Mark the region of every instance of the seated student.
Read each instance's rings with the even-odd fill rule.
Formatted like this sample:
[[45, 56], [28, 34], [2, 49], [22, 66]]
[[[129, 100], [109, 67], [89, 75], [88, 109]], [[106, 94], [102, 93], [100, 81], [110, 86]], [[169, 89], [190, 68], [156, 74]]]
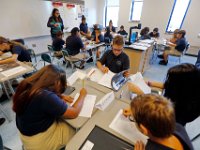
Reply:
[[113, 37], [111, 33], [109, 28], [106, 28], [106, 31], [104, 35], [104, 42], [107, 43], [111, 43], [111, 42], [113, 39]]
[[117, 35], [113, 40], [112, 50], [106, 51], [99, 61], [97, 61], [97, 65], [98, 69], [100, 69], [103, 73], [107, 73], [109, 70], [115, 73], [118, 73], [122, 71], [127, 70], [125, 73], [125, 76], [127, 76], [129, 75], [129, 71], [128, 70], [130, 66], [130, 64], [129, 57], [123, 52], [123, 48], [124, 42], [123, 37], [119, 35]]
[[12, 57], [4, 60], [0, 60], [0, 64], [2, 64], [16, 62], [17, 60], [23, 62], [31, 62], [31, 58], [29, 53], [23, 45], [17, 42], [8, 40], [2, 37], [0, 39], [0, 55], [4, 53], [5, 52], [11, 51], [10, 52], [12, 53]]
[[63, 37], [63, 32], [62, 31], [58, 31], [56, 34], [56, 38], [53, 39], [53, 41], [52, 45], [54, 49], [56, 52], [54, 53], [56, 57], [61, 57], [62, 55], [61, 51], [63, 47], [63, 46], [65, 43], [66, 42], [62, 39]]
[[20, 137], [22, 141], [23, 145], [25, 149], [30, 149], [34, 150], [38, 149], [47, 150], [60, 149], [65, 146], [70, 139], [75, 133], [73, 129], [65, 122], [61, 119], [66, 118], [76, 118], [81, 110], [87, 91], [81, 88], [79, 97], [73, 106], [67, 105], [66, 101], [67, 102], [71, 102], [74, 100], [70, 97], [61, 94], [65, 91], [66, 85], [66, 72], [57, 66], [53, 65], [49, 65], [44, 67], [30, 77], [27, 78], [20, 83], [14, 96], [13, 103], [13, 109], [16, 114], [16, 125], [20, 132]]
[[175, 44], [176, 44], [177, 40], [178, 40], [177, 35], [180, 30], [181, 29], [177, 29], [175, 30], [174, 30], [172, 38], [168, 41]]
[[154, 31], [150, 33], [149, 36], [153, 38], [159, 38], [160, 36], [159, 29], [158, 28], [154, 28], [153, 30]]
[[82, 59], [82, 61], [79, 67], [81, 69], [85, 68], [84, 67], [85, 61], [83, 60], [87, 58], [87, 57], [85, 53], [80, 52], [80, 50], [84, 51], [86, 47], [83, 43], [80, 37], [80, 32], [79, 28], [76, 27], [71, 30], [71, 35], [67, 37], [66, 42], [66, 49], [68, 49], [69, 56], [70, 55], [72, 55], [72, 58], [78, 59]]
[[169, 42], [171, 43], [166, 43], [170, 46], [170, 50], [165, 50], [163, 54], [164, 55], [159, 55], [158, 57], [162, 59], [164, 59], [159, 62], [159, 64], [163, 65], [167, 65], [168, 63], [168, 55], [172, 54], [179, 55], [185, 50], [187, 43], [185, 38], [185, 34], [186, 34], [185, 30], [180, 30], [177, 35], [177, 40], [176, 44]]
[[[97, 44], [103, 42], [104, 42], [104, 38], [102, 34], [101, 35], [101, 30], [100, 29], [96, 24], [94, 27], [94, 32], [93, 30], [92, 34], [91, 38], [92, 36], [91, 40], [95, 42], [95, 44]], [[98, 49], [96, 55], [98, 59], [100, 56], [100, 50]]]
[[84, 36], [86, 36], [86, 38], [91, 38], [90, 31], [88, 29], [88, 25], [87, 25], [85, 16], [83, 14], [82, 19], [82, 23], [80, 25], [80, 34]]
[[128, 34], [124, 29], [124, 27], [125, 26], [121, 25], [120, 29], [117, 33], [123, 36], [127, 36]]
[[[200, 90], [200, 86], [199, 88], [200, 80], [200, 70], [192, 64], [185, 63], [187, 64], [181, 64], [173, 67], [168, 70], [166, 77], [165, 83], [156, 82], [150, 81], [148, 81], [148, 85], [152, 87], [156, 87], [164, 90], [164, 96], [168, 98], [173, 102], [174, 102], [175, 107], [176, 121], [184, 126], [186, 125], [186, 123], [190, 122], [196, 119], [200, 114], [200, 100], [199, 102], [200, 96], [199, 92]], [[139, 87], [132, 83], [130, 83], [129, 86], [130, 91], [131, 91], [139, 95], [144, 94]]]
[[116, 31], [115, 26], [114, 28], [113, 23], [111, 19], [109, 22], [109, 26], [106, 27], [106, 30], [109, 30], [112, 34], [114, 32], [115, 34]]
[[151, 39], [151, 37], [149, 35], [149, 27], [146, 27], [142, 29], [140, 33], [141, 37], [140, 35], [140, 40]]
[[141, 132], [149, 138], [145, 146], [141, 141], [137, 141], [135, 145], [134, 150], [173, 150], [171, 149], [178, 150], [193, 150], [193, 147], [184, 127], [179, 124], [175, 122], [175, 113], [173, 108], [173, 104], [170, 101], [163, 97], [158, 95], [150, 94], [146, 94], [148, 95], [142, 95], [135, 97], [132, 101], [130, 105], [131, 109], [131, 112], [125, 110], [124, 113], [125, 116], [132, 116], [133, 119], [129, 117], [131, 121], [134, 121], [136, 124], [136, 126], [139, 130]]

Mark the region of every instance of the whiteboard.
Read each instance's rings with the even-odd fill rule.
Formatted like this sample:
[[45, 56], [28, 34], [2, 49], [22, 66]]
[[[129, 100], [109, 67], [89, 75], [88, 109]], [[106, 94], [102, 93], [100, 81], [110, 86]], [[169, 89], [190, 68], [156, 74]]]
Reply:
[[[1, 21], [0, 26], [0, 36], [3, 36], [11, 39], [18, 38], [34, 37], [37, 36], [50, 35], [50, 28], [47, 27], [47, 23], [52, 11], [53, 7], [51, 2], [49, 1], [33, 0], [1, 0], [0, 3], [0, 17]], [[80, 6], [78, 5], [77, 4], [75, 8], [69, 9], [66, 6], [64, 3], [63, 7], [59, 7], [60, 13], [62, 18], [64, 22], [65, 27], [70, 27], [79, 26], [80, 20], [81, 19], [77, 19], [78, 17], [78, 13], [80, 13]]]

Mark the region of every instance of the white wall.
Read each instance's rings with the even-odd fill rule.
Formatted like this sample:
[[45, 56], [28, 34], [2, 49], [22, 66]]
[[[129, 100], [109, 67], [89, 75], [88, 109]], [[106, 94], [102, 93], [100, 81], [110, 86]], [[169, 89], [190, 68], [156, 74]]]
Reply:
[[88, 25], [90, 27], [94, 26], [92, 25], [95, 24], [97, 21], [97, 13], [99, 16], [99, 13], [97, 11], [97, 0], [85, 0], [85, 8], [87, 12], [88, 15], [86, 16]]
[[[160, 31], [161, 35], [161, 37], [169, 38], [169, 35], [165, 34], [165, 32], [169, 17], [173, 6], [174, 0], [144, 0], [143, 9], [141, 19], [142, 27], [148, 26], [151, 30], [155, 27], [158, 27]], [[200, 48], [200, 38], [198, 38], [198, 34], [200, 31], [200, 25], [199, 14], [198, 12], [200, 4], [200, 0], [192, 0], [191, 4], [182, 27], [182, 29], [185, 29], [187, 33], [187, 36], [186, 34], [188, 40], [192, 46], [199, 46]], [[120, 0], [119, 18], [118, 22], [118, 26], [119, 26], [123, 24], [124, 25], [126, 30], [128, 31], [130, 27], [135, 25], [138, 23], [134, 22], [129, 22], [129, 18], [131, 3], [132, 0]], [[103, 11], [104, 7], [101, 2], [99, 10]], [[104, 18], [103, 17], [103, 13], [102, 13], [99, 18]], [[99, 19], [99, 22], [103, 20]]]

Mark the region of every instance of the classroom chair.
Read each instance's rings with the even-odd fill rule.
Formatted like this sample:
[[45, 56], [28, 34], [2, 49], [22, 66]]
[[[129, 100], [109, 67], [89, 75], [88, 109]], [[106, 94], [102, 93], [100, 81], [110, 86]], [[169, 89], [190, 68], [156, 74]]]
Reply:
[[50, 63], [52, 63], [52, 59], [51, 58], [48, 54], [44, 53], [45, 54], [41, 54], [41, 58], [44, 63], [44, 67], [45, 66], [45, 62], [52, 64]]

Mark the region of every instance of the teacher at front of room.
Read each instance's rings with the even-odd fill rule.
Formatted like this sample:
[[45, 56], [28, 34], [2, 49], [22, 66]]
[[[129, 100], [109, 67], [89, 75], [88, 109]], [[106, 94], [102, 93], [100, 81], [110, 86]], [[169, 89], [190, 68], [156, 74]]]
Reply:
[[64, 26], [62, 18], [60, 16], [59, 10], [56, 8], [54, 8], [52, 12], [52, 14], [48, 21], [47, 26], [51, 28], [51, 36], [53, 40], [56, 36], [56, 34], [58, 31], [62, 31], [63, 33]]

